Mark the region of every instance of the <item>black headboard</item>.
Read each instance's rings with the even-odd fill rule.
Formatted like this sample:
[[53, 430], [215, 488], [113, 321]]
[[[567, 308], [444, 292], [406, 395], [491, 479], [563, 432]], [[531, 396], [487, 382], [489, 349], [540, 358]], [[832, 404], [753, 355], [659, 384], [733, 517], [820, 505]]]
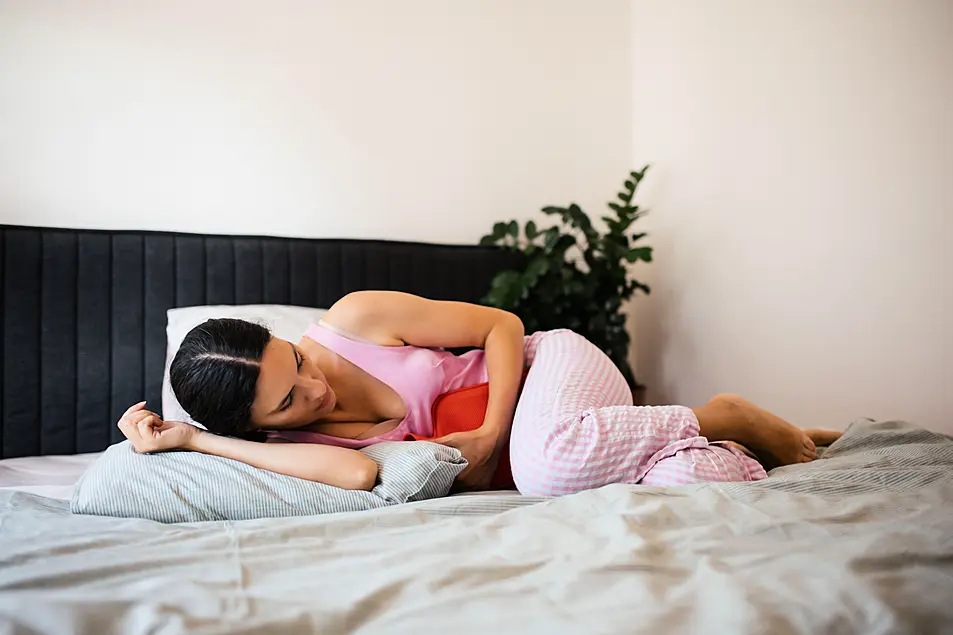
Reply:
[[94, 452], [122, 438], [114, 423], [130, 404], [147, 398], [150, 409], [161, 409], [161, 384], [166, 352], [166, 312], [169, 308], [194, 305], [273, 303], [325, 308], [350, 291], [365, 289], [401, 290], [432, 298], [479, 302], [497, 271], [518, 265], [518, 255], [493, 248], [368, 240], [301, 239], [129, 231], [74, 230], [0, 225], [0, 270], [2, 309], [0, 348], [0, 457]]

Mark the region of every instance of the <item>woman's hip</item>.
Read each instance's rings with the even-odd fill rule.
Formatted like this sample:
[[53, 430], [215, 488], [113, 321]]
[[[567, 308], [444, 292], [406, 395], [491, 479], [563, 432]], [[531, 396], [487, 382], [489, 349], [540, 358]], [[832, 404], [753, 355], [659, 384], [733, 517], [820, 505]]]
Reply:
[[568, 416], [585, 409], [619, 405], [632, 405], [631, 392], [622, 374], [608, 356], [585, 337], [567, 329], [560, 329], [534, 333], [524, 338], [524, 363], [528, 369], [517, 407], [516, 417], [533, 415]]

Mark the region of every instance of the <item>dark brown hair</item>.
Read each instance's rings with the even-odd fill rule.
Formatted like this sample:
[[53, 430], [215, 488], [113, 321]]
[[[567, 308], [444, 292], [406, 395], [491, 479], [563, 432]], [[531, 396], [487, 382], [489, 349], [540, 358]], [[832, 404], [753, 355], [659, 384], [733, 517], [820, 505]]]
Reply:
[[251, 427], [251, 409], [255, 398], [262, 354], [272, 336], [266, 327], [239, 319], [222, 318], [209, 320], [194, 328], [187, 334], [174, 357], [170, 369], [170, 383], [177, 400], [193, 420], [202, 424], [210, 431], [218, 434], [260, 440], [262, 435]]

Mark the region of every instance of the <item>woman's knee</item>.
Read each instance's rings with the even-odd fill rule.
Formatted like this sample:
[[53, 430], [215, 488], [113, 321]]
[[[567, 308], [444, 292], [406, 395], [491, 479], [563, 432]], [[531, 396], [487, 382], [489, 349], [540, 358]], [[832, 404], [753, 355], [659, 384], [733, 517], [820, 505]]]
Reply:
[[[620, 405], [632, 405], [632, 396], [623, 374], [605, 352], [580, 334], [567, 329], [547, 331], [539, 341], [533, 356], [533, 365], [549, 376], [572, 389], [579, 388], [597, 388], [606, 393], [609, 398], [603, 403], [587, 404], [597, 406]], [[555, 375], [550, 370], [554, 368], [560, 369]]]
[[548, 332], [551, 337], [560, 341], [569, 343], [572, 345], [582, 347], [594, 347], [594, 344], [586, 338], [573, 330], [562, 328], [564, 329], [556, 329]]

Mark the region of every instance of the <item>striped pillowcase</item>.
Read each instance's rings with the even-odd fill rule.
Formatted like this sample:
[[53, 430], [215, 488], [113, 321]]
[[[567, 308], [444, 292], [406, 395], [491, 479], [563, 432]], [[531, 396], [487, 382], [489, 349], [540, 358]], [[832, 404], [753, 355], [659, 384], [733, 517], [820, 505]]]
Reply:
[[166, 523], [252, 519], [369, 510], [396, 504], [440, 497], [448, 493], [454, 480], [467, 464], [458, 450], [429, 442], [384, 442], [360, 450], [379, 464], [378, 483], [371, 492], [347, 490], [258, 469], [237, 461], [194, 452], [136, 453], [127, 440], [108, 448], [84, 474], [75, 487], [70, 507], [75, 514], [144, 518]]

